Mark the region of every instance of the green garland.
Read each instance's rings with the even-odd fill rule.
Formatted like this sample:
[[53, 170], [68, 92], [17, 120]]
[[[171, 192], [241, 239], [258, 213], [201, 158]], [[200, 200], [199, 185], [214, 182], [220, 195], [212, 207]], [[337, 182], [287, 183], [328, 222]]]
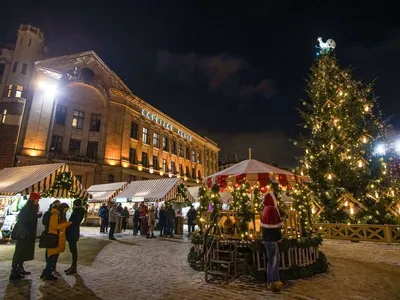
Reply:
[[244, 236], [248, 236], [245, 234], [248, 233], [248, 226], [249, 222], [253, 221], [254, 216], [254, 212], [252, 210], [250, 198], [250, 194], [247, 193], [250, 189], [250, 184], [247, 182], [240, 185], [232, 191], [232, 202], [231, 206], [232, 210], [236, 212], [238, 219], [239, 227], [237, 227], [238, 233]]
[[53, 197], [56, 190], [65, 190], [69, 192], [69, 198], [82, 201], [82, 206], [86, 207], [87, 203], [87, 197], [81, 196], [78, 194], [76, 192], [73, 188], [73, 176], [71, 172], [63, 172], [58, 175], [57, 176], [53, 186], [43, 193], [42, 196], [43, 198]]
[[183, 203], [180, 201], [178, 202], [177, 200], [183, 199], [183, 202], [185, 206], [189, 206], [193, 204], [192, 203], [189, 199], [187, 194], [188, 192], [188, 190], [186, 186], [182, 183], [178, 185], [177, 190], [177, 196], [174, 198], [165, 201], [165, 205], [168, 206], [173, 204], [174, 203]]

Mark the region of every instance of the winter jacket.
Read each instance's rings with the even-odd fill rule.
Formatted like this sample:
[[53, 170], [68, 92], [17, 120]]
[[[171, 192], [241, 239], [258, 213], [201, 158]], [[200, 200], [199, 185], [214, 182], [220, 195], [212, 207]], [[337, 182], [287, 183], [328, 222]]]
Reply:
[[100, 218], [104, 219], [108, 219], [109, 217], [109, 210], [107, 206], [103, 206], [99, 209], [99, 213], [98, 214]]
[[20, 262], [29, 261], [34, 259], [35, 249], [35, 244], [37, 224], [38, 214], [37, 216], [38, 211], [38, 207], [29, 201], [28, 201], [26, 205], [22, 208], [18, 215], [17, 219], [17, 223], [22, 223], [29, 233], [28, 237], [22, 240], [17, 240], [14, 253], [15, 261]]
[[67, 241], [78, 241], [80, 236], [80, 226], [84, 217], [86, 213], [86, 210], [82, 207], [74, 207], [71, 215], [69, 220], [72, 224], [67, 228], [66, 233], [66, 237]]
[[165, 209], [161, 209], [159, 213], [159, 223], [160, 227], [166, 226], [166, 211]]
[[134, 212], [133, 221], [135, 222], [139, 222], [140, 220], [140, 214], [139, 209], [136, 208]]
[[279, 212], [276, 206], [276, 201], [275, 197], [273, 193], [268, 193], [264, 198], [263, 205], [264, 203], [263, 215], [262, 213], [261, 223], [263, 240], [270, 242], [278, 242], [281, 238], [281, 234], [282, 220], [280, 216]]
[[197, 212], [194, 208], [192, 209], [190, 209], [187, 214], [187, 224], [190, 225], [194, 225], [196, 224], [196, 220]]
[[154, 208], [152, 208], [149, 210], [148, 217], [148, 226], [154, 226], [155, 224], [155, 212]]
[[129, 217], [129, 211], [128, 210], [124, 210], [121, 212], [121, 216], [124, 217], [125, 222]]
[[166, 224], [168, 224], [172, 226], [173, 223], [175, 218], [175, 210], [171, 207], [167, 209], [166, 210]]
[[118, 214], [116, 209], [115, 208], [111, 208], [109, 212], [109, 222], [111, 223], [115, 223], [117, 222]]
[[70, 226], [73, 223], [69, 222], [66, 222], [60, 223], [59, 218], [60, 220], [60, 214], [58, 209], [54, 208], [51, 211], [51, 213], [48, 232], [54, 234], [58, 234], [59, 238], [58, 242], [58, 246], [55, 248], [51, 248], [47, 249], [47, 252], [49, 257], [53, 255], [59, 254], [65, 251], [66, 239], [66, 228]]
[[141, 205], [139, 209], [140, 217], [144, 217], [146, 216], [148, 212], [148, 208], [144, 205], [142, 207]]

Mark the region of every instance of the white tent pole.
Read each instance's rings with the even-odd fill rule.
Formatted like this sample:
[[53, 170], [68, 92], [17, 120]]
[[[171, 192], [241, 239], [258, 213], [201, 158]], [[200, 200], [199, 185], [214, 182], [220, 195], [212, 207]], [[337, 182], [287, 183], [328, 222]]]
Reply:
[[249, 160], [251, 160], [252, 159], [251, 154], [251, 148], [247, 149], [249, 150]]

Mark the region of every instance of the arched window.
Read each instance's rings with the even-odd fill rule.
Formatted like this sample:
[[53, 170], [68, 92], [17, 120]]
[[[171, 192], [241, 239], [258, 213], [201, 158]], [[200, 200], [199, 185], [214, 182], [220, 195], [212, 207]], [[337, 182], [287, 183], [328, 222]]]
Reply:
[[110, 174], [108, 177], [108, 183], [113, 183], [114, 181], [114, 175]]

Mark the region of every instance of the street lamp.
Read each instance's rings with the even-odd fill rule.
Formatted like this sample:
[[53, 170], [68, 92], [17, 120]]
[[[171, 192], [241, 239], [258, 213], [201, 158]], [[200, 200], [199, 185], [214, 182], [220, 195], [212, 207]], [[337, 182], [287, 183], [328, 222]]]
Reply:
[[58, 88], [57, 90], [57, 85], [53, 83], [44, 81], [38, 81], [37, 84], [38, 88], [43, 91], [48, 98], [52, 98], [56, 95]]

